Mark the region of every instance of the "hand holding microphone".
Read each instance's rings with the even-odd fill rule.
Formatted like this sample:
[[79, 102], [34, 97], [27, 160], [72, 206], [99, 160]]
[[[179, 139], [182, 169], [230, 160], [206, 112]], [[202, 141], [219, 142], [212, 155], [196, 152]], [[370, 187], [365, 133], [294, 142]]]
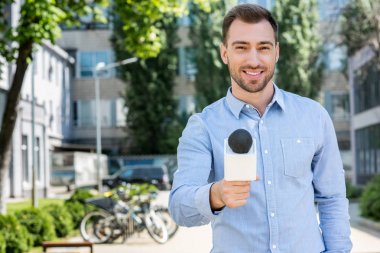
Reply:
[[224, 157], [225, 179], [222, 180], [212, 185], [211, 191], [210, 202], [212, 210], [217, 210], [226, 206], [230, 208], [236, 208], [245, 205], [250, 194], [250, 185], [252, 180], [259, 180], [256, 176], [256, 145], [250, 133], [244, 129], [238, 129], [231, 134], [224, 142], [225, 145], [224, 150]]

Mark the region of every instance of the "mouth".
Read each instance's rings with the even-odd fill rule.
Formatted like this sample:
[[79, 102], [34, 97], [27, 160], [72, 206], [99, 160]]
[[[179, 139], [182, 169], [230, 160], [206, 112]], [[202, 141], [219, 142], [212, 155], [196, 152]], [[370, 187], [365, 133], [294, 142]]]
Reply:
[[242, 70], [242, 71], [248, 78], [253, 79], [259, 79], [262, 75], [264, 71], [260, 70], [262, 71], [258, 70]]

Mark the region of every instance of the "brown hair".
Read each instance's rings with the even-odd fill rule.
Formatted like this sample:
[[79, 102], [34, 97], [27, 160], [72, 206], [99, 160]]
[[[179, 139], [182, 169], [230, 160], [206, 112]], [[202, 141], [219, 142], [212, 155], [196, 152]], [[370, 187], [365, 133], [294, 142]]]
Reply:
[[222, 30], [223, 40], [224, 45], [227, 45], [227, 37], [229, 29], [232, 23], [236, 18], [244, 22], [249, 23], [257, 23], [263, 20], [267, 20], [271, 25], [274, 31], [275, 37], [275, 41], [278, 42], [278, 25], [276, 21], [270, 12], [266, 9], [258, 5], [254, 4], [241, 4], [232, 8], [225, 16], [223, 22]]

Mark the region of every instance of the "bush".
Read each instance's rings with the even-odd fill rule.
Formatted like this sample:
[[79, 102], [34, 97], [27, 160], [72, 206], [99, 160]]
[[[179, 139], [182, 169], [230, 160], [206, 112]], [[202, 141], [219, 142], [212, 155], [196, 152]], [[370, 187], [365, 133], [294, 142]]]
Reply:
[[75, 228], [79, 228], [81, 220], [87, 212], [93, 209], [87, 205], [86, 204], [85, 200], [89, 198], [91, 198], [95, 196], [90, 190], [78, 189], [77, 189], [70, 198], [70, 199], [66, 200], [64, 204], [69, 212], [71, 214], [74, 227]]
[[5, 232], [1, 231], [0, 236], [0, 253], [6, 253], [6, 241], [3, 235], [1, 235]]
[[95, 195], [91, 190], [77, 189], [69, 199], [64, 202], [79, 202], [83, 204], [85, 204], [85, 201], [86, 199], [94, 197]]
[[352, 199], [357, 199], [361, 197], [363, 190], [362, 188], [352, 185], [353, 184], [349, 181], [346, 181], [346, 192], [347, 198]]
[[66, 206], [59, 205], [57, 204], [53, 204], [49, 206], [44, 209], [52, 216], [55, 229], [55, 232], [58, 237], [64, 237], [66, 236], [72, 231], [73, 227], [73, 223], [71, 214], [67, 210]]
[[0, 252], [18, 253], [27, 252], [31, 247], [33, 242], [31, 236], [25, 227], [21, 225], [19, 221], [17, 220], [15, 216], [11, 215], [0, 215], [0, 234], [3, 238], [5, 242], [1, 244], [1, 237], [0, 240]]
[[360, 200], [360, 208], [362, 216], [370, 218], [376, 221], [380, 221], [380, 175], [378, 175], [373, 178], [367, 185], [364, 189], [362, 196]]
[[53, 219], [48, 213], [36, 208], [27, 208], [29, 209], [24, 209], [16, 212], [15, 215], [22, 225], [28, 230], [32, 237], [34, 246], [39, 246], [43, 244], [41, 242], [51, 240], [55, 238], [55, 230], [54, 226]]
[[72, 201], [74, 202], [65, 202], [64, 206], [65, 206], [71, 215], [74, 228], [79, 228], [81, 220], [84, 216], [86, 214], [86, 210], [84, 205], [82, 203]]

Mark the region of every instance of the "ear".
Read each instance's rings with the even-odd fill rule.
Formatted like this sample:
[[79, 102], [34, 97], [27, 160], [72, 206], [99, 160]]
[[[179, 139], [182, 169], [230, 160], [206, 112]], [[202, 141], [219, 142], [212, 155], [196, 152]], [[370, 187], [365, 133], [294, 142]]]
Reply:
[[223, 64], [228, 64], [227, 49], [223, 43], [221, 43], [220, 46], [220, 53], [222, 60], [225, 63]]
[[276, 64], [278, 62], [280, 50], [279, 42], [277, 42], [276, 49]]

